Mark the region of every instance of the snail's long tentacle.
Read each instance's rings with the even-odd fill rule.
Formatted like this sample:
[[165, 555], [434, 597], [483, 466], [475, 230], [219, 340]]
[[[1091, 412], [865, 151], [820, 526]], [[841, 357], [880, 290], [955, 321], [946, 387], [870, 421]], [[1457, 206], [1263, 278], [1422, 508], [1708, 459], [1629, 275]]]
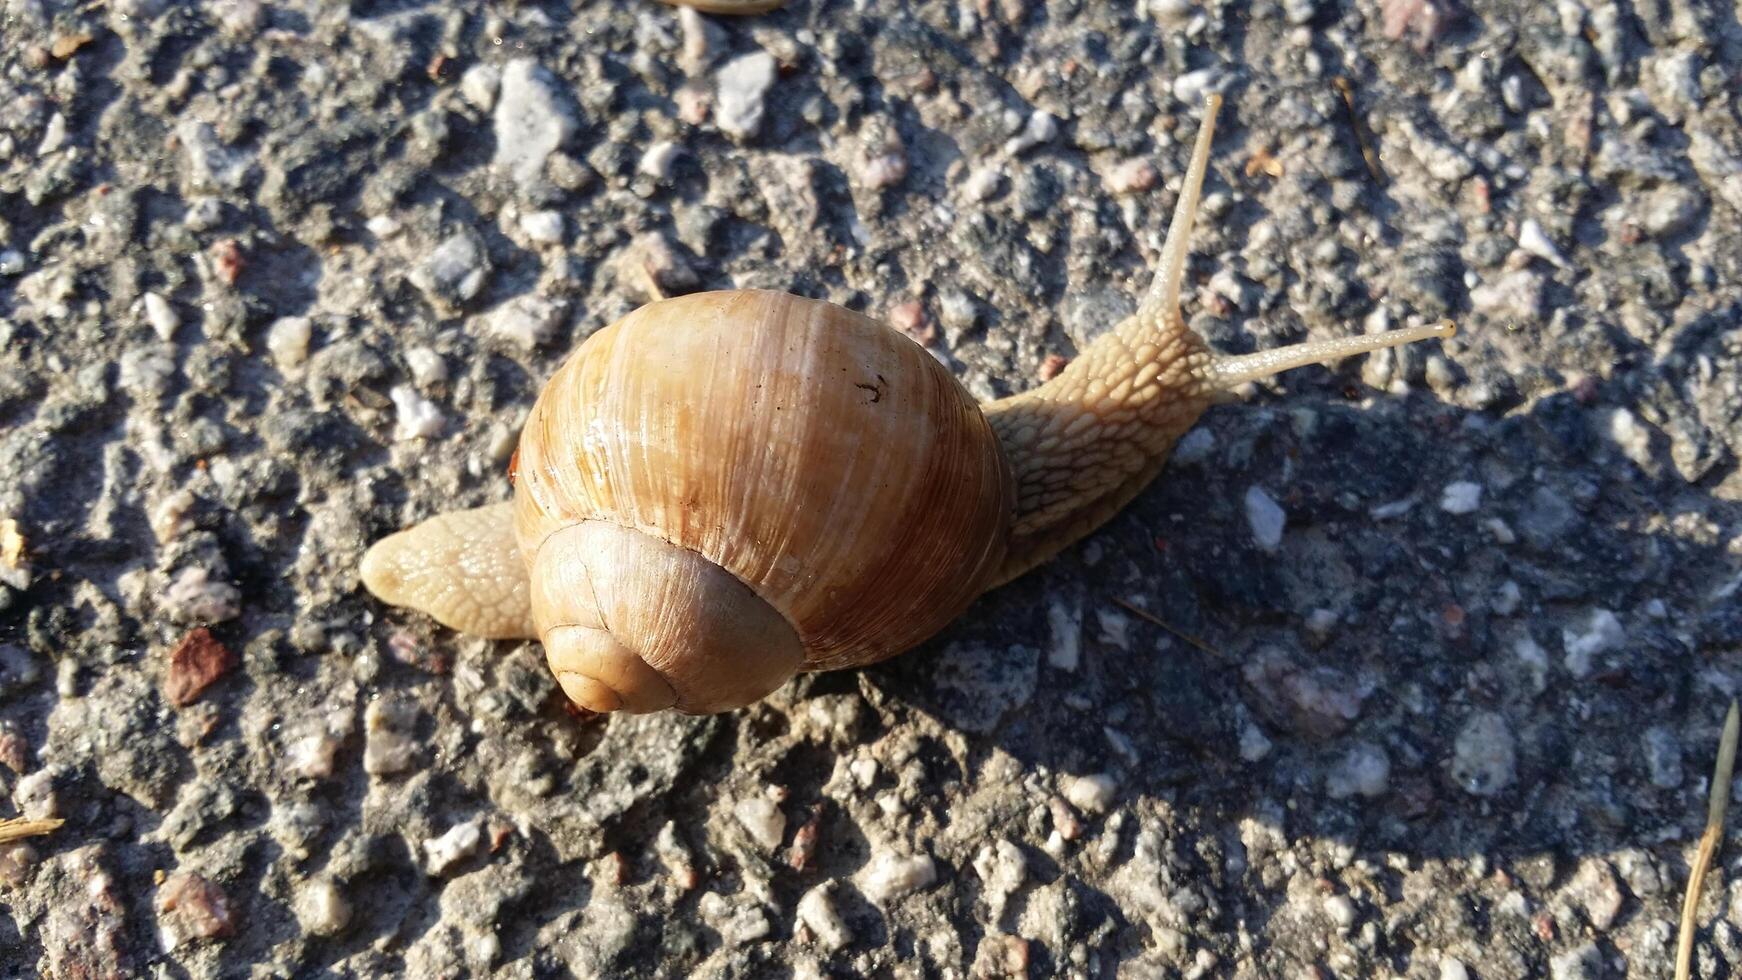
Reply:
[[1447, 338], [1456, 334], [1456, 327], [1451, 320], [1375, 333], [1303, 343], [1241, 355], [1217, 358], [1208, 369], [1208, 377], [1216, 387], [1226, 389], [1251, 381], [1263, 379], [1293, 368], [1313, 364], [1328, 364], [1346, 357], [1426, 339]]
[[512, 503], [442, 513], [381, 540], [368, 549], [361, 565], [361, 581], [370, 592], [389, 604], [414, 608], [459, 631], [489, 638], [533, 638], [537, 635], [532, 619], [528, 572], [515, 538]]
[[997, 581], [1015, 578], [1108, 520], [1158, 473], [1176, 439], [1194, 424], [1215, 393], [1205, 379], [1214, 361], [1209, 350], [1185, 324], [1178, 309], [1190, 233], [1206, 171], [1220, 96], [1209, 99], [1153, 284], [1136, 314], [1095, 340], [1054, 379], [1035, 389], [984, 405], [984, 410], [1009, 458], [1017, 483], [1018, 506], [1008, 557]]
[[1210, 94], [1206, 100], [1204, 120], [1196, 137], [1193, 152], [1164, 242], [1160, 261], [1150, 288], [1143, 301], [1136, 318], [1141, 321], [1162, 322], [1169, 318], [1177, 318], [1186, 262], [1190, 251], [1190, 240], [1201, 195], [1202, 184], [1207, 174], [1209, 155], [1221, 102], [1220, 94]]
[[1305, 344], [1238, 357], [1217, 358], [1187, 325], [1178, 309], [1191, 231], [1205, 176], [1220, 96], [1210, 96], [1153, 283], [1136, 314], [1097, 339], [1052, 380], [1036, 389], [983, 406], [1008, 456], [1016, 479], [1018, 504], [1008, 556], [996, 583], [1017, 577], [1109, 520], [1159, 473], [1175, 444], [1223, 390], [1297, 366], [1333, 361], [1353, 354], [1453, 333], [1450, 323]]

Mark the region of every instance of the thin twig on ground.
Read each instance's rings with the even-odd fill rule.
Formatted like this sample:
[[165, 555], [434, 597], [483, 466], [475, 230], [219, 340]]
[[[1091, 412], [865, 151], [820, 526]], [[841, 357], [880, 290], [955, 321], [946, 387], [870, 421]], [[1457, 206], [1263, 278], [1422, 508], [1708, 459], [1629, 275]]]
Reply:
[[0, 845], [27, 838], [48, 834], [63, 825], [64, 820], [56, 818], [35, 820], [22, 817], [0, 820]]
[[1739, 722], [1737, 701], [1732, 700], [1722, 733], [1714, 775], [1710, 790], [1707, 821], [1690, 874], [1687, 892], [1683, 904], [1677, 950], [1675, 974], [1676, 980], [1688, 980], [1691, 975], [1693, 944], [1699, 898], [1705, 876], [1722, 837], [1737, 747]]

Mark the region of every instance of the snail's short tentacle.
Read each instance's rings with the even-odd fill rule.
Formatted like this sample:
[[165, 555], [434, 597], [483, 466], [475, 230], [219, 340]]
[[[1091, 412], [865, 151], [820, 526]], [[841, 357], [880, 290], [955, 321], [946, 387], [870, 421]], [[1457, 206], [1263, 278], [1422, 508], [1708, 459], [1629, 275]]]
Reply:
[[365, 553], [360, 575], [367, 590], [389, 604], [413, 608], [426, 613], [450, 628], [488, 638], [535, 638], [526, 568], [515, 538], [512, 504], [506, 503], [440, 514], [377, 542]]

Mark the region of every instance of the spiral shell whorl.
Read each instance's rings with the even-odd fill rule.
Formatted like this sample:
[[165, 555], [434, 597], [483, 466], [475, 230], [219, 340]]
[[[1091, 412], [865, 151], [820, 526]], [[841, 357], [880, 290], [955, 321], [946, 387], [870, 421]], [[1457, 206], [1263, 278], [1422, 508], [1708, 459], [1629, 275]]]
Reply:
[[552, 671], [570, 698], [590, 710], [644, 712], [672, 708], [689, 713], [710, 713], [742, 707], [766, 696], [795, 674], [803, 664], [803, 648], [791, 626], [741, 582], [700, 555], [605, 521], [587, 521], [564, 528], [543, 541], [532, 568], [533, 611]]

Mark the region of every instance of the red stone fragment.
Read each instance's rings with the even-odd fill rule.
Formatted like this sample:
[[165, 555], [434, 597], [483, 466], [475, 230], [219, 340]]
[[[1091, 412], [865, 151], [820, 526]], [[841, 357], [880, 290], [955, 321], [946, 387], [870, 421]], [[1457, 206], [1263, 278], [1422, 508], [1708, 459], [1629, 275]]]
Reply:
[[910, 300], [892, 306], [888, 312], [889, 324], [923, 346], [931, 346], [938, 336], [935, 327], [929, 322], [922, 304], [918, 301]]
[[176, 707], [183, 707], [197, 700], [203, 691], [218, 679], [235, 668], [239, 661], [236, 655], [213, 637], [206, 627], [196, 627], [188, 632], [169, 655], [169, 671], [164, 683], [164, 694]]
[[246, 266], [246, 259], [239, 242], [234, 239], [225, 239], [214, 246], [213, 256], [217, 273], [226, 284], [232, 285], [236, 283]]
[[812, 807], [808, 821], [797, 830], [789, 850], [787, 863], [794, 871], [803, 871], [810, 867], [813, 861], [820, 827], [821, 808], [820, 804]]
[[24, 737], [13, 731], [0, 732], [0, 763], [12, 770], [15, 774], [24, 775], [30, 770], [31, 749]]
[[229, 936], [235, 933], [235, 921], [227, 897], [219, 886], [193, 872], [180, 872], [168, 877], [158, 889], [156, 907], [161, 932], [168, 946], [173, 949], [188, 941]]

